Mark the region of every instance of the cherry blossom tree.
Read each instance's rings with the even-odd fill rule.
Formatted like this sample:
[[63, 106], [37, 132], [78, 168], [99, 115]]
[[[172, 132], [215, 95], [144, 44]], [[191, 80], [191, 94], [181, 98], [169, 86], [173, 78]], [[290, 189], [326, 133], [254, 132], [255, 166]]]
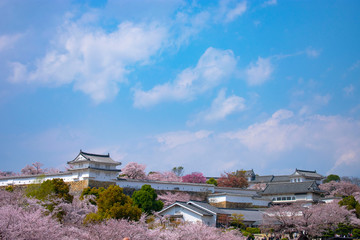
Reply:
[[36, 170], [33, 166], [27, 165], [22, 169], [21, 170], [21, 174], [24, 175], [34, 175], [36, 174]]
[[5, 177], [15, 176], [16, 174], [14, 172], [10, 171], [0, 171], [0, 178]]
[[266, 188], [267, 184], [265, 183], [259, 183], [255, 184], [251, 185], [253, 186], [248, 187], [248, 189], [257, 190], [264, 190]]
[[122, 171], [120, 175], [130, 179], [138, 179], [143, 180], [141, 179], [146, 179], [146, 175], [145, 172], [146, 165], [139, 164], [135, 162], [129, 162], [122, 170]]
[[190, 196], [188, 193], [182, 192], [170, 193], [172, 192], [165, 192], [167, 193], [158, 195], [158, 198], [164, 203], [164, 207], [166, 207], [176, 202], [176, 201], [183, 202], [187, 202], [190, 200]]
[[151, 180], [160, 181], [177, 182], [181, 182], [181, 177], [177, 176], [174, 172], [170, 171], [165, 171], [167, 172], [154, 172], [148, 175], [148, 179]]
[[219, 178], [218, 180], [218, 186], [221, 187], [230, 187], [243, 188], [248, 186], [248, 184], [247, 180], [245, 176], [245, 171], [235, 171], [237, 172], [228, 173], [230, 172], [225, 172], [225, 174], [221, 174], [220, 180]]
[[194, 239], [215, 240], [219, 239], [238, 240], [246, 240], [239, 231], [226, 231], [201, 224], [183, 223], [179, 225], [171, 224], [170, 218], [163, 218], [154, 220], [150, 222], [144, 215], [137, 221], [130, 221], [126, 219], [107, 219], [101, 222], [94, 223], [83, 225], [82, 221], [85, 215], [89, 212], [94, 212], [96, 207], [91, 204], [86, 200], [80, 201], [78, 197], [75, 197], [72, 203], [63, 201], [57, 204], [57, 208], [62, 209], [65, 213], [63, 220], [59, 221], [47, 214], [48, 210], [38, 203], [38, 200], [25, 197], [21, 191], [8, 192], [0, 189], [0, 238], [5, 240], [20, 239], [38, 239], [42, 240], [53, 239], [81, 239], [85, 240], [120, 239], [127, 237], [133, 240], [183, 239], [196, 240]]
[[319, 185], [319, 188], [324, 191], [325, 191], [327, 195], [332, 196], [340, 196], [340, 197], [353, 195], [354, 193], [359, 192], [360, 192], [360, 187], [356, 185], [349, 182], [343, 181], [338, 182], [334, 181], [333, 181]]
[[337, 228], [339, 223], [358, 225], [360, 224], [360, 220], [355, 217], [354, 213], [341, 206], [335, 201], [327, 204], [319, 204], [308, 206], [303, 206], [302, 204], [282, 205], [274, 206], [268, 209], [264, 215], [264, 223], [263, 227], [270, 227], [281, 233], [302, 232], [310, 236], [321, 236], [322, 233], [328, 230], [333, 230]]
[[198, 172], [194, 172], [190, 174], [188, 174], [182, 177], [182, 182], [195, 183], [206, 183], [206, 179], [204, 175], [202, 173]]

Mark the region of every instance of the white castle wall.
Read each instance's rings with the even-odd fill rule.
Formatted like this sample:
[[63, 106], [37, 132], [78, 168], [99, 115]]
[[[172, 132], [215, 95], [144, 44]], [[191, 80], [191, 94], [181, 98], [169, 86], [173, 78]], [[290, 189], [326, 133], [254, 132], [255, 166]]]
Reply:
[[200, 184], [194, 183], [172, 182], [152, 181], [142, 180], [124, 179], [120, 179], [116, 181], [117, 185], [123, 188], [125, 187], [128, 188], [140, 189], [143, 185], [147, 184], [149, 185], [156, 190], [174, 190], [178, 191], [199, 192], [208, 192], [213, 193], [215, 188], [215, 186], [211, 184]]

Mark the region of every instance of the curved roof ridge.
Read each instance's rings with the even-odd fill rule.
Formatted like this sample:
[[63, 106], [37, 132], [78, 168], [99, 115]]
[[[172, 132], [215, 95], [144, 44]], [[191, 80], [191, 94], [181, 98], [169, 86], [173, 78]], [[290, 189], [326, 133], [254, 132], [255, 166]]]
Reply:
[[108, 154], [97, 154], [85, 152], [81, 150], [80, 149], [80, 153], [87, 155], [93, 156], [106, 157], [110, 157], [110, 156], [109, 152]]

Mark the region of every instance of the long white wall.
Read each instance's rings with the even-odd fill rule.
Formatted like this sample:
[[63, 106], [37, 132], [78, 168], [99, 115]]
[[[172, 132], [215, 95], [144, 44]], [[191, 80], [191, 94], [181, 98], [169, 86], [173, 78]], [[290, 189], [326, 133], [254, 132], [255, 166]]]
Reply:
[[262, 199], [254, 197], [250, 195], [233, 194], [229, 194], [226, 193], [222, 194], [215, 194], [211, 195], [208, 197], [208, 201], [211, 203], [229, 202], [236, 203], [250, 203], [253, 205], [260, 206], [264, 206], [264, 207], [268, 206], [268, 205], [270, 201], [267, 199]]
[[17, 185], [25, 185], [30, 184], [37, 183], [40, 181], [44, 181], [53, 179], [58, 178], [60, 178], [64, 180], [64, 182], [68, 182], [75, 181], [76, 176], [75, 176], [71, 173], [60, 173], [62, 174], [44, 175], [22, 176], [15, 177], [9, 178], [0, 178], [0, 186]]
[[123, 188], [125, 187], [129, 188], [140, 189], [143, 185], [147, 184], [149, 185], [156, 190], [173, 190], [178, 191], [199, 192], [208, 192], [213, 193], [214, 191], [214, 185], [208, 184], [187, 183], [179, 182], [170, 182], [154, 181], [140, 180], [124, 179], [120, 179], [116, 181], [117, 185]]

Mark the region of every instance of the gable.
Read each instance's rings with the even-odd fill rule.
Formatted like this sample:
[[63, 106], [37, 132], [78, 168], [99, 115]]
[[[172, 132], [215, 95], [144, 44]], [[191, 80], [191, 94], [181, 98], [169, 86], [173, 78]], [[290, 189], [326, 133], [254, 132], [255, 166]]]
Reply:
[[86, 161], [87, 159], [83, 156], [80, 154], [72, 161], [76, 162], [81, 161]]

